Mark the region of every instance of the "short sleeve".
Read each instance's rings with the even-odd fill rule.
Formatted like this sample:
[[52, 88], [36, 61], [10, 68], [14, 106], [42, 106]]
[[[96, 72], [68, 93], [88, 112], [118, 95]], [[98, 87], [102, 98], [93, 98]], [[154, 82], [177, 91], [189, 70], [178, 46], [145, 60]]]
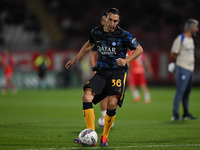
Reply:
[[181, 35], [179, 35], [174, 41], [172, 46], [171, 51], [172, 52], [177, 54], [180, 53], [181, 43]]
[[95, 43], [95, 41], [93, 37], [94, 29], [93, 29], [90, 34], [89, 41], [91, 43]]
[[128, 32], [126, 32], [125, 35], [125, 42], [127, 47], [131, 50], [135, 50], [139, 44], [139, 43], [135, 37]]

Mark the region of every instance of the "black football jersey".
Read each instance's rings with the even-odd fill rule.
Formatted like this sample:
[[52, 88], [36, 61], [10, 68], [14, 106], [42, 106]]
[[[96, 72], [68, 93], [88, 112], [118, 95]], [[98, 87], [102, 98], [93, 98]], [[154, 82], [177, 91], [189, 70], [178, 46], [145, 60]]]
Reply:
[[117, 26], [117, 28], [114, 32], [108, 33], [109, 32], [104, 32], [103, 27], [102, 25], [101, 27], [97, 27], [92, 30], [90, 36], [89, 42], [95, 44], [95, 49], [96, 49], [98, 53], [98, 57], [97, 62], [93, 70], [97, 71], [104, 70], [109, 70], [121, 68], [127, 68], [127, 64], [126, 66], [118, 66], [117, 62], [116, 64], [116, 59], [121, 58], [125, 59], [126, 57], [127, 50], [128, 48], [131, 50], [135, 50], [139, 43], [133, 35]]

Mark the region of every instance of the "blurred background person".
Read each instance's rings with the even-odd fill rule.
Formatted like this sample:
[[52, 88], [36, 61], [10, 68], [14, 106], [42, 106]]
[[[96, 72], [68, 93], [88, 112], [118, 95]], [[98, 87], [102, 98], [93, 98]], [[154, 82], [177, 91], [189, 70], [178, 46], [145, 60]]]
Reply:
[[48, 83], [47, 85], [46, 76], [46, 75], [48, 67], [50, 67], [51, 63], [51, 61], [49, 57], [44, 54], [40, 54], [42, 55], [39, 55], [36, 59], [34, 63], [37, 68], [38, 66], [38, 74], [39, 80], [38, 87], [43, 89], [47, 87]]
[[[139, 86], [141, 89], [144, 95], [144, 101], [147, 105], [148, 104], [151, 102], [151, 96], [149, 90], [147, 86], [147, 83], [145, 75], [145, 67], [146, 67], [150, 76], [154, 75], [153, 74], [153, 69], [151, 64], [144, 52], [135, 60], [133, 61], [129, 64], [128, 85], [133, 97], [133, 102], [138, 102], [142, 99], [141, 98], [140, 94], [136, 87]], [[129, 55], [133, 52], [129, 51], [128, 51]]]
[[90, 65], [90, 55], [85, 55], [81, 60], [80, 64], [81, 74], [81, 79], [83, 85], [85, 83], [91, 78], [92, 74], [92, 73]]
[[12, 79], [13, 72], [14, 70], [14, 66], [15, 64], [14, 59], [11, 53], [10, 54], [10, 50], [6, 49], [3, 56], [2, 63], [4, 69], [5, 81], [4, 88], [3, 86], [2, 94], [5, 95], [7, 91], [9, 86], [11, 87], [13, 93], [16, 93], [16, 89], [14, 84], [13, 83], [11, 79]]
[[176, 120], [180, 120], [179, 111], [179, 106], [182, 99], [183, 109], [184, 113], [183, 114], [182, 119], [186, 120], [193, 119], [199, 119], [196, 117], [192, 116], [189, 112], [189, 97], [192, 87], [192, 81], [194, 69], [195, 56], [194, 58], [195, 51], [194, 53], [195, 47], [193, 37], [194, 35], [195, 37], [198, 31], [198, 26], [199, 22], [197, 20], [193, 19], [189, 19], [185, 24], [184, 29], [184, 33], [180, 34], [174, 41], [171, 50], [171, 56], [172, 60], [176, 65], [176, 93], [174, 97], [173, 106], [173, 115], [171, 119], [172, 121]]

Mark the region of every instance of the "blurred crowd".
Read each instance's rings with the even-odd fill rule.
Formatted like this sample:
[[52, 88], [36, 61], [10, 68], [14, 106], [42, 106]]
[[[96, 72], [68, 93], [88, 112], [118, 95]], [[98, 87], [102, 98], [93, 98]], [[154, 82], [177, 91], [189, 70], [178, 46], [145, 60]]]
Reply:
[[31, 49], [30, 50], [36, 49], [41, 47], [40, 44], [45, 44], [47, 40], [47, 36], [43, 33], [42, 28], [37, 16], [28, 10], [24, 1], [25, 0], [1, 0], [0, 3], [0, 47], [8, 47], [12, 49], [21, 50]]
[[[121, 12], [121, 19], [120, 26], [130, 32], [135, 36], [136, 36], [145, 49], [170, 49], [172, 40], [180, 33], [184, 23], [189, 18], [195, 18], [200, 21], [200, 0], [161, 0], [163, 1], [153, 0], [148, 1], [144, 0], [125, 0], [127, 1], [120, 0], [116, 1], [112, 0], [101, 0], [91, 1], [87, 0], [83, 1], [79, 0], [42, 0], [44, 8], [51, 17], [57, 24], [64, 36], [60, 42], [55, 44], [56, 45], [49, 44], [48, 37], [43, 31], [40, 21], [37, 16], [28, 10], [26, 6], [26, 2], [23, 0], [0, 0], [0, 45], [5, 45], [9, 43], [8, 40], [14, 36], [7, 37], [10, 32], [12, 26], [22, 27], [24, 33], [32, 33], [28, 36], [33, 36], [32, 40], [33, 44], [40, 45], [46, 45], [46, 47], [65, 49], [79, 49], [82, 44], [87, 40], [92, 28], [100, 25], [100, 14], [104, 11], [111, 7], [117, 7]], [[27, 40], [27, 37], [23, 39], [21, 40]], [[9, 30], [5, 27], [10, 27]], [[9, 32], [4, 33], [5, 31], [9, 31]]]

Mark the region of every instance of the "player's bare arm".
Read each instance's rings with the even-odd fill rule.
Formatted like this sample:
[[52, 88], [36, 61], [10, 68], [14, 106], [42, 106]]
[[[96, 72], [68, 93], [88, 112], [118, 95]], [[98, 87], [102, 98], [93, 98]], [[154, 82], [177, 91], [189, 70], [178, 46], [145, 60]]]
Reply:
[[150, 75], [153, 75], [153, 68], [148, 58], [146, 58], [146, 61], [145, 59], [144, 63]]
[[90, 54], [90, 63], [91, 67], [94, 67], [96, 63], [96, 59], [97, 53], [96, 51], [91, 51]]
[[87, 53], [93, 48], [95, 44], [94, 43], [90, 43], [88, 40], [83, 46], [79, 52], [72, 60], [68, 61], [66, 65], [65, 64], [66, 69], [68, 69], [72, 67], [74, 65], [72, 64], [76, 64], [74, 63], [81, 58], [81, 57]]
[[[94, 67], [96, 63], [96, 59], [97, 53], [96, 51], [91, 51], [90, 54], [90, 64], [92, 68]], [[93, 71], [93, 74], [97, 73], [95, 72], [97, 71]]]
[[120, 66], [125, 66], [125, 65], [139, 57], [142, 53], [143, 51], [143, 49], [141, 45], [138, 45], [137, 47], [132, 54], [128, 57], [125, 58], [127, 59], [118, 58], [116, 61], [116, 63]]
[[176, 62], [176, 61], [178, 54], [177, 54], [173, 52], [171, 52], [171, 55], [170, 53], [172, 61], [175, 62]]

